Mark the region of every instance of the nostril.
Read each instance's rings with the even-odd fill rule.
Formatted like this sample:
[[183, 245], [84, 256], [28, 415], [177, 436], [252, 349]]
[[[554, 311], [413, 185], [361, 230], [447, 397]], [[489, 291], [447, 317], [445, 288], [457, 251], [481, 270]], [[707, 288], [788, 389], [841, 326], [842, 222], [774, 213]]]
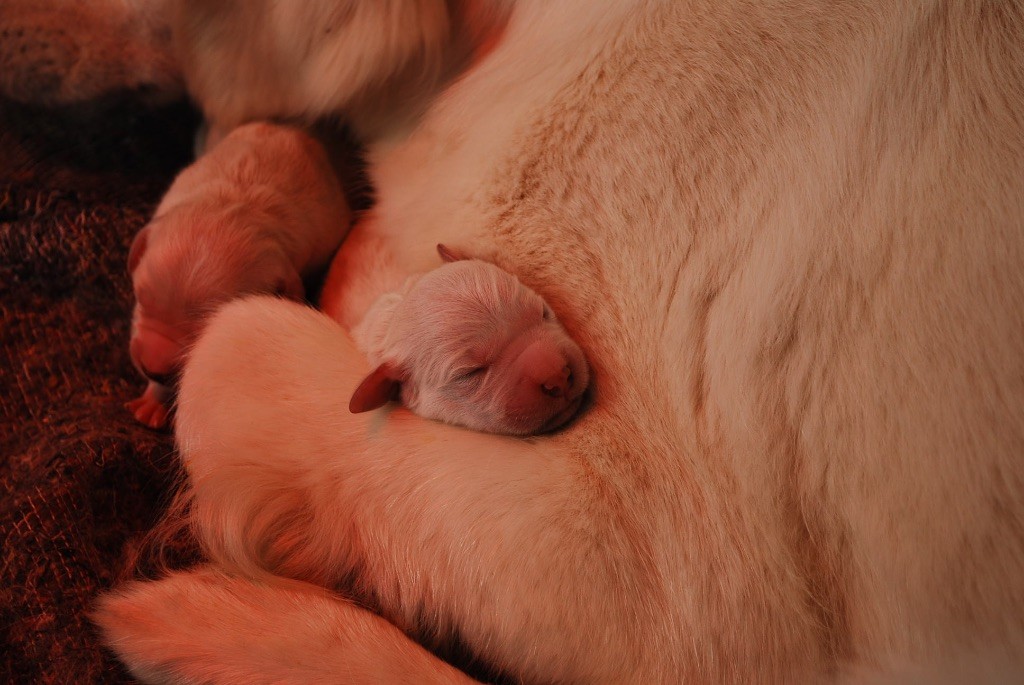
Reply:
[[553, 374], [545, 381], [541, 385], [541, 390], [545, 395], [556, 398], [564, 396], [568, 390], [572, 385], [573, 374], [570, 366], [564, 365], [560, 371]]
[[542, 393], [551, 397], [559, 397], [563, 395], [563, 388], [558, 384], [549, 382], [542, 384]]

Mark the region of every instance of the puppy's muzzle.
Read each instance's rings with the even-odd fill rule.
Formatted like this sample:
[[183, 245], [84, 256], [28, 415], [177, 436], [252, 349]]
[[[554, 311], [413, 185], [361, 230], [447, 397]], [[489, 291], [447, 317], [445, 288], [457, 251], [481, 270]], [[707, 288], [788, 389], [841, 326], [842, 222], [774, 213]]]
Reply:
[[176, 343], [165, 337], [150, 331], [140, 331], [131, 338], [129, 346], [130, 357], [138, 371], [148, 379], [167, 387], [173, 386], [179, 374], [179, 359], [181, 352], [180, 346]]

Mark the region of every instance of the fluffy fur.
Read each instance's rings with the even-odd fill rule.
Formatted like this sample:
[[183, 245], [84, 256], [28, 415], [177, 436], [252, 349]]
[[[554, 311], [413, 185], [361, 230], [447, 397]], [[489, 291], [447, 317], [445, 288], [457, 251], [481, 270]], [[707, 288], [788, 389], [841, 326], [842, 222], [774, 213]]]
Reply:
[[[793, 682], [838, 676], [844, 665], [942, 664], [983, 647], [1019, 669], [1024, 648], [1024, 208], [1024, 9], [1019, 1], [831, 2], [521, 0], [496, 46], [438, 98], [406, 142], [376, 154], [374, 176], [381, 203], [344, 246], [332, 278], [331, 312], [350, 318], [381, 293], [374, 265], [414, 274], [433, 243], [451, 238], [510, 267], [558, 309], [595, 369], [593, 410], [556, 436], [524, 441], [459, 430], [397, 411], [380, 420], [350, 413], [337, 400], [369, 370], [343, 330], [325, 316], [288, 302], [254, 298], [225, 306], [197, 345], [182, 382], [178, 440], [190, 481], [194, 525], [221, 577], [199, 569], [106, 598], [97, 617], [111, 644], [135, 671], [159, 682], [253, 682], [248, 660], [275, 654], [274, 682], [302, 682], [305, 662], [329, 664], [336, 654], [365, 680], [396, 654], [420, 654], [383, 625], [256, 579], [285, 576], [354, 596], [415, 638], [428, 641], [457, 633], [477, 657], [526, 682]], [[379, 658], [345, 652], [354, 622], [374, 636], [359, 644]], [[302, 617], [288, 635], [275, 630], [278, 612]], [[161, 641], [189, 624], [203, 640]], [[340, 81], [342, 72], [322, 68], [316, 81]]]
[[298, 129], [260, 123], [239, 127], [176, 178], [149, 223], [135, 238], [128, 259], [135, 295], [130, 351], [134, 365], [150, 381], [143, 395], [128, 405], [138, 419], [154, 428], [165, 425], [173, 380], [184, 361], [186, 351], [200, 331], [207, 315], [218, 305], [231, 298], [248, 293], [265, 292], [301, 300], [305, 293], [302, 278], [324, 270], [348, 229], [352, 217], [342, 191], [320, 144]]
[[385, 294], [376, 301], [352, 333], [355, 341], [376, 368], [357, 386], [349, 406], [354, 413], [374, 409], [395, 398], [421, 416], [488, 432], [516, 435], [526, 435], [558, 429], [577, 413], [589, 382], [589, 370], [581, 349], [570, 339], [547, 304], [512, 275], [484, 261], [465, 259], [439, 244], [438, 251], [448, 263], [425, 274], [410, 277], [401, 291]]
[[340, 113], [364, 136], [380, 136], [407, 127], [422, 110], [428, 94], [468, 60], [501, 25], [508, 12], [509, 0], [338, 0], [293, 4], [267, 0], [171, 0], [175, 46], [190, 92], [200, 104], [213, 130], [226, 130], [252, 119], [283, 117], [309, 120]]

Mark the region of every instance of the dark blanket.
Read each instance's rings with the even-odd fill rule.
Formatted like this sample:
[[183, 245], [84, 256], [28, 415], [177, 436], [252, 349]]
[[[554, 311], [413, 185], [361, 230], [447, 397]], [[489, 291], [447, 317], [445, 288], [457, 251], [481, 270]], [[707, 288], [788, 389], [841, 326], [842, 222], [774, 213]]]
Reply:
[[130, 103], [106, 102], [66, 112], [40, 112], [0, 102], [0, 463], [0, 567], [0, 682], [107, 683], [132, 682], [125, 672], [101, 646], [86, 614], [96, 594], [125, 577], [126, 560], [167, 502], [176, 473], [170, 436], [138, 426], [123, 405], [144, 388], [127, 355], [132, 288], [125, 267], [128, 246], [178, 169], [188, 162], [196, 116], [184, 105], [149, 113]]

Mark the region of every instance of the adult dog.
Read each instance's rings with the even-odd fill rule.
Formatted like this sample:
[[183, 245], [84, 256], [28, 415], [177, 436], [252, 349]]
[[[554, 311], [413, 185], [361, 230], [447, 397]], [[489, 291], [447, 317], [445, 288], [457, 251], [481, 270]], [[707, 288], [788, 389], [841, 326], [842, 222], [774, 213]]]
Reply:
[[[1020, 2], [976, 0], [910, 2], [523, 0], [479, 41], [472, 65], [435, 99], [412, 134], [374, 156], [378, 207], [352, 234], [334, 266], [327, 307], [341, 321], [357, 316], [379, 290], [376, 273], [424, 271], [438, 241], [469, 246], [517, 274], [551, 303], [592, 362], [596, 392], [591, 410], [563, 433], [530, 441], [489, 436], [427, 422], [400, 410], [382, 416], [350, 415], [345, 402], [368, 367], [345, 332], [326, 316], [290, 303], [257, 298], [225, 306], [196, 346], [181, 384], [177, 435], [189, 482], [193, 523], [212, 560], [206, 567], [127, 587], [101, 602], [98, 618], [112, 647], [145, 680], [181, 682], [455, 681], [463, 677], [397, 630], [427, 643], [458, 636], [474, 656], [518, 680], [564, 682], [791, 682], [840, 676], [846, 668], [929, 666], [984, 650], [1012, 668], [1024, 644], [1024, 9]], [[225, 114], [195, 64], [186, 60], [189, 86], [215, 122], [258, 116], [319, 114], [320, 105], [292, 112], [284, 95], [262, 109], [231, 95], [241, 114]], [[373, 3], [338, 3], [339, 26], [273, 17], [280, 32], [338, 30]], [[314, 62], [314, 50], [288, 67], [323, 84], [345, 60]], [[262, 20], [243, 26], [256, 46], [272, 32]], [[322, 106], [343, 107], [357, 87]], [[379, 617], [333, 593], [356, 597]], [[477, 2], [433, 7], [469, 11]], [[411, 35], [381, 29], [381, 40]]]

